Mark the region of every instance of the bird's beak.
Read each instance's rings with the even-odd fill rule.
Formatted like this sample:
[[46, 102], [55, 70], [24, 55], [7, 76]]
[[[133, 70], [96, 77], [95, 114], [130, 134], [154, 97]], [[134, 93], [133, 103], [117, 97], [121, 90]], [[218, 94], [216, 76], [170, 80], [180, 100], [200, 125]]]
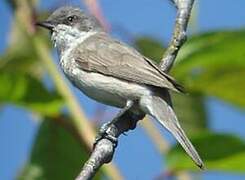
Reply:
[[37, 22], [35, 25], [45, 28], [52, 31], [55, 26], [54, 25], [54, 24], [49, 21], [43, 21], [41, 22]]

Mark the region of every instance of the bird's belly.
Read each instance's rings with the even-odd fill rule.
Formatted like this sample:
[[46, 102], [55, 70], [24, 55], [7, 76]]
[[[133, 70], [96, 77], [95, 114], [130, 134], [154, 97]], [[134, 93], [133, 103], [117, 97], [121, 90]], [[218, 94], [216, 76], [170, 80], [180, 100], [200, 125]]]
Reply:
[[149, 89], [146, 86], [128, 82], [123, 80], [118, 79], [110, 76], [106, 76], [102, 74], [91, 72], [87, 72], [77, 68], [73, 68], [72, 72], [66, 74], [76, 87], [78, 88], [85, 94], [91, 98], [95, 100], [105, 104], [122, 108], [126, 105], [126, 101], [129, 100], [136, 100], [140, 99], [141, 96], [146, 95], [151, 93]]

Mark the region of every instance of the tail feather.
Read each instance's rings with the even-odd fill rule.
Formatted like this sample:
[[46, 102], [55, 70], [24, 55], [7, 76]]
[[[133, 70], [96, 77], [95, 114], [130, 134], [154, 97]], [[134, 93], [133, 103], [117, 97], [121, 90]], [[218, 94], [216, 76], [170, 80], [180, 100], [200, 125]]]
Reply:
[[162, 125], [169, 131], [170, 131], [186, 152], [201, 169], [203, 169], [204, 165], [199, 155], [190, 141], [181, 127], [173, 110], [171, 106], [164, 100], [161, 97], [157, 96], [149, 96], [141, 99], [141, 105], [145, 112], [146, 113], [152, 116]]

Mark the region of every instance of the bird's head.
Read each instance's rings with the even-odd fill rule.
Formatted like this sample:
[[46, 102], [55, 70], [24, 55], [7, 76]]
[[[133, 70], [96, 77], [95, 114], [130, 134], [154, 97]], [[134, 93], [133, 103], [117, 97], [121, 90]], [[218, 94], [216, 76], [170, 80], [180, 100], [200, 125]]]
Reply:
[[87, 32], [92, 31], [101, 30], [102, 28], [100, 24], [97, 19], [92, 16], [85, 13], [79, 8], [77, 7], [67, 6], [63, 6], [65, 7], [61, 7], [56, 10], [44, 21], [36, 23], [39, 26], [43, 27], [52, 31], [59, 25], [68, 26], [72, 28], [76, 29], [83, 32]]
[[52, 37], [52, 41], [54, 42], [55, 46], [57, 46], [60, 51], [65, 50], [65, 49], [70, 47], [72, 43], [73, 43], [79, 38], [90, 32], [96, 32], [103, 31], [102, 27], [96, 18], [83, 12], [80, 8], [76, 7], [69, 6], [65, 6], [59, 8], [52, 13], [45, 21], [37, 22], [36, 25], [40, 26], [47, 29], [51, 31]]

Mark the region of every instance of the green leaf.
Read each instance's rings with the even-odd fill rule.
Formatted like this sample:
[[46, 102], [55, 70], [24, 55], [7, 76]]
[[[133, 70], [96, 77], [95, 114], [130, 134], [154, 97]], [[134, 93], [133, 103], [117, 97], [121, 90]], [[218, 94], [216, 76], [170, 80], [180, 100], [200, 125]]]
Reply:
[[[23, 170], [18, 179], [23, 180], [36, 180], [40, 179], [45, 180], [65, 180], [74, 179], [79, 173], [83, 165], [88, 157], [88, 152], [84, 145], [79, 144], [78, 140], [73, 137], [69, 131], [58, 124], [55, 120], [48, 119], [43, 121], [39, 129], [32, 151], [30, 159], [28, 163]], [[96, 179], [100, 179], [101, 173], [99, 173]]]
[[[245, 69], [245, 63], [244, 59], [245, 55], [245, 30], [239, 30], [235, 31], [213, 32], [192, 36], [180, 50], [175, 65], [172, 70], [173, 76], [185, 86], [188, 92], [206, 95], [209, 96], [214, 96], [240, 107], [245, 107], [245, 99], [240, 97], [245, 97], [245, 85], [244, 81]], [[136, 45], [141, 53], [157, 62], [161, 59], [163, 52], [163, 46], [156, 40], [147, 37], [145, 38], [138, 38], [136, 41]]]
[[[227, 134], [202, 133], [197, 136], [191, 138], [192, 143], [196, 148], [200, 155], [203, 160], [207, 170], [223, 171], [238, 172], [245, 172], [245, 163], [244, 165], [245, 157], [245, 142], [239, 138], [235, 136]], [[185, 170], [200, 171], [193, 162], [184, 151], [179, 144], [174, 146], [173, 146], [167, 155], [167, 165], [170, 170], [176, 172], [176, 171]]]
[[[27, 73], [40, 79], [43, 77], [45, 71], [44, 67], [42, 63], [39, 59], [38, 55], [33, 45], [33, 36], [40, 39], [44, 40], [51, 49], [51, 43], [47, 35], [47, 32], [41, 31], [38, 30], [36, 33], [31, 35], [27, 33], [25, 27], [21, 24], [16, 21], [14, 21], [10, 34], [8, 44], [8, 48], [0, 58], [0, 71], [6, 71], [14, 73]], [[38, 14], [38, 16], [39, 16], [43, 14]]]
[[55, 115], [59, 114], [64, 104], [63, 100], [60, 96], [53, 92], [48, 91], [40, 81], [30, 76], [25, 74], [11, 73], [7, 73], [1, 72], [0, 75], [0, 104], [13, 104], [30, 110], [39, 113], [43, 115]]
[[[176, 111], [178, 118], [181, 122], [182, 126], [186, 129], [188, 133], [198, 133], [203, 130], [207, 128], [206, 117], [206, 115], [204, 103], [204, 98], [199, 94], [184, 95], [174, 94], [172, 97], [173, 102], [175, 111]], [[164, 48], [161, 43], [156, 40], [149, 37], [142, 37], [137, 39], [136, 38], [135, 44], [139, 51], [147, 57], [154, 59], [157, 63], [160, 60], [164, 52]]]
[[[44, 84], [42, 80], [44, 76], [45, 71], [41, 63], [38, 59], [36, 52], [33, 47], [33, 41], [32, 37], [23, 32], [20, 27], [16, 25], [13, 28], [11, 35], [11, 41], [10, 45], [5, 53], [0, 58], [0, 81], [1, 85], [0, 90], [0, 104], [11, 104], [19, 106], [43, 115], [56, 115], [60, 113], [61, 109], [64, 105], [63, 99], [59, 96], [57, 92], [52, 92], [47, 89]], [[38, 38], [42, 38], [43, 34], [37, 33]]]
[[44, 72], [44, 69], [40, 61], [39, 62], [36, 56], [32, 50], [26, 46], [24, 46], [26, 48], [21, 48], [22, 46], [21, 46], [17, 48], [9, 48], [0, 58], [0, 71], [8, 72], [13, 73], [27, 73], [38, 78], [41, 78]]
[[245, 99], [240, 97], [245, 97], [245, 86], [244, 82], [245, 68], [245, 63], [244, 59], [245, 55], [245, 31], [216, 32], [209, 33], [192, 37], [182, 48], [178, 56], [176, 65], [173, 69], [173, 73], [176, 78], [182, 82], [189, 92], [195, 92], [210, 96], [214, 96], [231, 103], [240, 107], [245, 107]]
[[162, 44], [158, 41], [149, 37], [140, 37], [135, 40], [135, 44], [138, 50], [145, 56], [153, 60], [158, 63], [160, 62], [161, 57], [162, 57], [164, 52], [164, 48]]
[[181, 124], [184, 129], [186, 130], [187, 134], [197, 134], [207, 129], [207, 120], [205, 108], [204, 104], [204, 100], [203, 96], [191, 94], [193, 95], [173, 94], [172, 98], [174, 109]]
[[[14, 28], [16, 32], [14, 37], [12, 37], [13, 40], [9, 41], [11, 42], [9, 46], [3, 55], [1, 55], [0, 60], [0, 71], [15, 73], [27, 73], [37, 78], [42, 79], [43, 75], [44, 75], [45, 71], [44, 67], [41, 61], [39, 61], [39, 60], [33, 45], [33, 39], [20, 31], [18, 28]], [[39, 33], [38, 33], [34, 36], [37, 36], [37, 38], [45, 39], [46, 40], [45, 36]]]

